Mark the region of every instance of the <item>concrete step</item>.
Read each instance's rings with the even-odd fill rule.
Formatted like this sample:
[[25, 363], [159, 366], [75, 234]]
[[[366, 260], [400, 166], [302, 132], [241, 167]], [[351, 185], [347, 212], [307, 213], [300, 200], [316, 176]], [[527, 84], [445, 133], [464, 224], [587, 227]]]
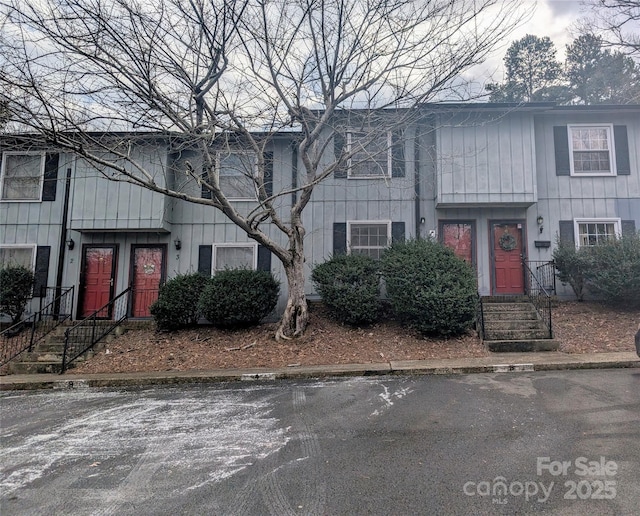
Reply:
[[534, 308], [533, 310], [511, 311], [500, 311], [484, 312], [483, 315], [485, 321], [500, 321], [523, 320], [538, 320], [538, 315]]
[[484, 340], [490, 341], [493, 340], [519, 340], [542, 339], [549, 339], [549, 333], [547, 328], [541, 329], [515, 329], [501, 330], [492, 328], [488, 328], [485, 324]]
[[483, 312], [487, 313], [496, 312], [521, 311], [536, 310], [532, 303], [521, 303], [483, 303]]
[[514, 303], [529, 302], [529, 297], [525, 295], [497, 295], [493, 296], [484, 296], [481, 298], [483, 302], [487, 304], [498, 303]]
[[504, 330], [527, 330], [546, 329], [546, 325], [541, 320], [537, 319], [513, 320], [502, 320], [498, 319], [489, 321], [485, 320], [485, 330], [489, 329], [501, 331]]
[[498, 353], [505, 352], [533, 352], [556, 351], [559, 349], [560, 345], [559, 341], [552, 339], [520, 339], [518, 340], [503, 340], [485, 341], [484, 343], [489, 351]]
[[9, 374], [37, 374], [60, 373], [62, 368], [62, 361], [48, 362], [41, 361], [33, 362], [9, 362]]

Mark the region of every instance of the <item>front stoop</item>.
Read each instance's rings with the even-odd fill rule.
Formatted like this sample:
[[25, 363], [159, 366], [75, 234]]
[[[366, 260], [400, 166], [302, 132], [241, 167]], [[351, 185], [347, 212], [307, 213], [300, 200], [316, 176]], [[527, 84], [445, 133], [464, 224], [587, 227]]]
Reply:
[[526, 296], [489, 296], [483, 298], [484, 336], [483, 341], [489, 351], [494, 352], [524, 352], [557, 351], [560, 343], [556, 340], [549, 337], [549, 332], [544, 322], [540, 318], [535, 308]]
[[[62, 362], [64, 349], [65, 331], [69, 326], [62, 324], [36, 345], [33, 353], [25, 352], [7, 364], [7, 374], [33, 374], [60, 373], [62, 368]], [[72, 369], [76, 362], [82, 362], [104, 348], [106, 344], [132, 327], [142, 327], [149, 322], [143, 321], [131, 321], [117, 327], [85, 354], [68, 366]], [[105, 321], [104, 324], [111, 324], [111, 321]]]

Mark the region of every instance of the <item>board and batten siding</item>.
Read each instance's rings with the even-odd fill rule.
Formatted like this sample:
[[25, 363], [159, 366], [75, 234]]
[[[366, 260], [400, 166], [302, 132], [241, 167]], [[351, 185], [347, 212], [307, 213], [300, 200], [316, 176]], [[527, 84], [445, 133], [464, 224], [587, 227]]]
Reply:
[[[545, 235], [547, 240], [555, 241], [555, 234], [559, 229], [559, 221], [580, 218], [619, 218], [623, 220], [634, 220], [636, 228], [640, 228], [640, 112], [636, 110], [623, 111], [618, 109], [614, 111], [572, 112], [541, 114], [535, 116], [536, 148], [536, 160], [538, 168], [538, 177], [539, 211], [545, 218]], [[554, 135], [554, 127], [565, 127], [570, 124], [607, 124], [626, 127], [630, 172], [613, 176], [581, 176], [559, 175], [557, 168]], [[626, 161], [626, 157], [616, 156], [616, 160]]]
[[[70, 227], [75, 230], [83, 231], [100, 230], [145, 230], [170, 231], [170, 204], [167, 197], [136, 185], [106, 179], [96, 167], [79, 157], [75, 164], [70, 219]], [[150, 145], [135, 147], [133, 151], [133, 159], [141, 164], [159, 186], [166, 185], [168, 171], [167, 164], [167, 150], [164, 144]], [[111, 173], [105, 169], [106, 174]]]
[[537, 201], [533, 121], [531, 113], [525, 112], [498, 113], [485, 114], [462, 113], [437, 116], [437, 202], [438, 207], [491, 204], [516, 204], [527, 207]]

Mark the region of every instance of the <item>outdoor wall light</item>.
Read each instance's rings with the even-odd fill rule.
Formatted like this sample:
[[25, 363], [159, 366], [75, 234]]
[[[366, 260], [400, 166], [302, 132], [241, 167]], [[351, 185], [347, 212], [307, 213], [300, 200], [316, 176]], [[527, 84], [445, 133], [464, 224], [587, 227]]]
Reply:
[[72, 239], [70, 239], [66, 241], [66, 244], [69, 250], [73, 250], [75, 246], [75, 241]]
[[175, 249], [178, 250], [182, 249], [181, 248], [181, 240], [178, 238], [174, 240]]
[[542, 233], [544, 228], [543, 227], [544, 220], [542, 215], [539, 215], [537, 218], [537, 223], [539, 227], [539, 232]]

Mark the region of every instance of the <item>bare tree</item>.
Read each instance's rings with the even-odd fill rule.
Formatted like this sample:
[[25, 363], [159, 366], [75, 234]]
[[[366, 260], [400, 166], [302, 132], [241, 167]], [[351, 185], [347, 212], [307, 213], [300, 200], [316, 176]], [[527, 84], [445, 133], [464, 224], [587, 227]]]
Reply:
[[[250, 237], [266, 247], [281, 261], [287, 277], [288, 301], [275, 337], [284, 339], [301, 335], [309, 322], [304, 287], [304, 228], [302, 216], [316, 186], [368, 146], [345, 146], [335, 154], [328, 148], [336, 131], [342, 131], [347, 121], [369, 127], [368, 142], [374, 141], [381, 109], [390, 108], [394, 125], [410, 124], [421, 102], [442, 98], [462, 71], [479, 62], [517, 24], [521, 16], [507, 0], [160, 0], [149, 4], [128, 0], [44, 0], [28, 6], [17, 0], [1, 1], [6, 26], [0, 41], [7, 71], [0, 84], [13, 92], [8, 109], [12, 127], [29, 129], [52, 144], [76, 153], [97, 166], [108, 179], [128, 182], [172, 197], [217, 208]], [[181, 174], [211, 191], [204, 199], [168, 181], [160, 182], [130, 152], [130, 136], [119, 141], [112, 131], [121, 129], [168, 133], [177, 147], [195, 150], [202, 156], [204, 170], [187, 159]], [[245, 172], [258, 198], [254, 208], [244, 213], [226, 196], [216, 172], [216, 147], [235, 138], [255, 153], [257, 165]], [[271, 136], [286, 130], [298, 134], [298, 154], [303, 166], [298, 183], [274, 193], [267, 187], [265, 151]], [[111, 130], [110, 139], [102, 139], [95, 130]], [[277, 228], [282, 238], [275, 238], [269, 228]]]
[[593, 17], [583, 22], [583, 32], [596, 32], [602, 35], [605, 41], [612, 45], [622, 48], [630, 54], [640, 58], [640, 1], [636, 0], [590, 0], [586, 3], [591, 7]]

